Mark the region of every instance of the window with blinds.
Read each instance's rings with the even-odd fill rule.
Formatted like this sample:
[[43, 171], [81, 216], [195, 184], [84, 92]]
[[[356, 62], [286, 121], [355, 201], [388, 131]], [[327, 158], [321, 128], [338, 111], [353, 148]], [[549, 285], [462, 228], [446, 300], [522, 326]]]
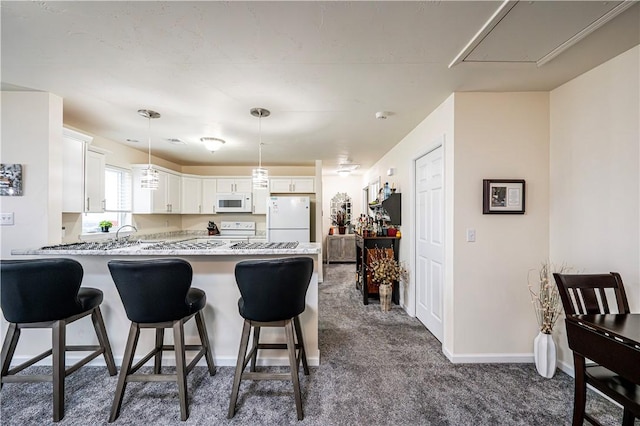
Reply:
[[105, 167], [105, 211], [112, 212], [131, 212], [132, 208], [132, 180], [131, 171], [109, 167]]

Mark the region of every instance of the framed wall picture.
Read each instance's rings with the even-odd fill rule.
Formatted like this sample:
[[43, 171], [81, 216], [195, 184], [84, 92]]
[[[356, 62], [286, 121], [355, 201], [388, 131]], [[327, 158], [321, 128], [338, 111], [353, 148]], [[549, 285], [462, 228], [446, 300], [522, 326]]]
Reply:
[[0, 196], [21, 196], [23, 183], [22, 178], [22, 164], [0, 164]]
[[525, 181], [514, 179], [483, 179], [483, 214], [525, 214]]

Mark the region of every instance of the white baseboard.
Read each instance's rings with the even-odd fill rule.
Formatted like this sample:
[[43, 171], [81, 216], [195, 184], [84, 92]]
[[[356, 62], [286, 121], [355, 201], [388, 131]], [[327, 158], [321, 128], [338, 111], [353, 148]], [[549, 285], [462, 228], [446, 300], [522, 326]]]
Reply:
[[509, 353], [502, 354], [498, 353], [470, 354], [453, 354], [443, 347], [443, 353], [449, 360], [451, 362], [455, 364], [474, 363], [534, 363], [534, 358], [532, 353], [517, 354]]

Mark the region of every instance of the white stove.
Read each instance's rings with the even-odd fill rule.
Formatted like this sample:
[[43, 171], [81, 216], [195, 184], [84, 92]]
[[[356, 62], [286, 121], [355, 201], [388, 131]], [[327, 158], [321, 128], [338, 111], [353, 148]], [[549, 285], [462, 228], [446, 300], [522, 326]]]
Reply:
[[256, 222], [240, 222], [222, 221], [219, 228], [221, 237], [248, 237], [256, 235]]

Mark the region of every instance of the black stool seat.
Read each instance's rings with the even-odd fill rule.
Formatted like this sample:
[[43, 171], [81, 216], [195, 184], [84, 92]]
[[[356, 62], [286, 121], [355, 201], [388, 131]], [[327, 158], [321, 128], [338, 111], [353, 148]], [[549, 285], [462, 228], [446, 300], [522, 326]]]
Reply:
[[[244, 319], [244, 323], [229, 407], [228, 417], [233, 418], [241, 380], [249, 379], [284, 380], [292, 380], [298, 420], [303, 420], [303, 414], [298, 374], [300, 362], [302, 362], [305, 375], [309, 373], [299, 315], [304, 312], [306, 295], [313, 271], [313, 259], [306, 257], [296, 257], [283, 259], [242, 261], [237, 264], [235, 270], [236, 281], [242, 297], [238, 301], [239, 313]], [[289, 358], [290, 373], [278, 373], [256, 372], [257, 351], [266, 349], [287, 349]], [[260, 327], [284, 327], [286, 334], [286, 343], [260, 343]], [[253, 346], [247, 357], [249, 336], [253, 328]], [[251, 360], [250, 372], [243, 371]]]
[[[0, 297], [3, 314], [9, 325], [2, 350], [1, 361], [1, 383], [14, 382], [30, 382], [51, 381], [53, 385], [53, 421], [57, 422], [64, 417], [64, 381], [66, 377], [90, 361], [102, 354], [111, 376], [117, 373], [100, 308], [103, 298], [103, 292], [94, 288], [81, 288], [83, 269], [80, 263], [73, 259], [1, 260], [1, 292]], [[12, 369], [10, 365], [22, 330], [28, 328], [52, 328], [52, 349], [45, 352]], [[91, 314], [99, 345], [66, 346], [66, 325]], [[15, 375], [19, 372], [50, 355], [52, 356], [53, 371], [51, 376], [31, 375]], [[71, 367], [66, 369], [65, 355], [67, 351], [86, 351], [91, 353]]]
[[[211, 353], [202, 310], [206, 305], [206, 295], [204, 291], [191, 287], [192, 277], [192, 267], [187, 261], [180, 259], [153, 259], [129, 261], [113, 260], [108, 262], [109, 269], [124, 306], [127, 316], [131, 321], [130, 329], [109, 421], [113, 422], [118, 418], [127, 382], [132, 381], [175, 381], [178, 385], [182, 421], [189, 417], [187, 399], [186, 377], [201, 358], [205, 357], [210, 375], [215, 375], [215, 367]], [[155, 347], [136, 364], [132, 366], [141, 328], [151, 328], [156, 330]], [[193, 317], [195, 318], [201, 345], [184, 345], [184, 323]], [[176, 374], [161, 374], [162, 353], [167, 350], [175, 352], [176, 362]], [[135, 374], [137, 370], [149, 361], [154, 356], [154, 374]], [[173, 328], [174, 345], [164, 345], [164, 328]], [[185, 351], [199, 351], [187, 367], [185, 359]]]

